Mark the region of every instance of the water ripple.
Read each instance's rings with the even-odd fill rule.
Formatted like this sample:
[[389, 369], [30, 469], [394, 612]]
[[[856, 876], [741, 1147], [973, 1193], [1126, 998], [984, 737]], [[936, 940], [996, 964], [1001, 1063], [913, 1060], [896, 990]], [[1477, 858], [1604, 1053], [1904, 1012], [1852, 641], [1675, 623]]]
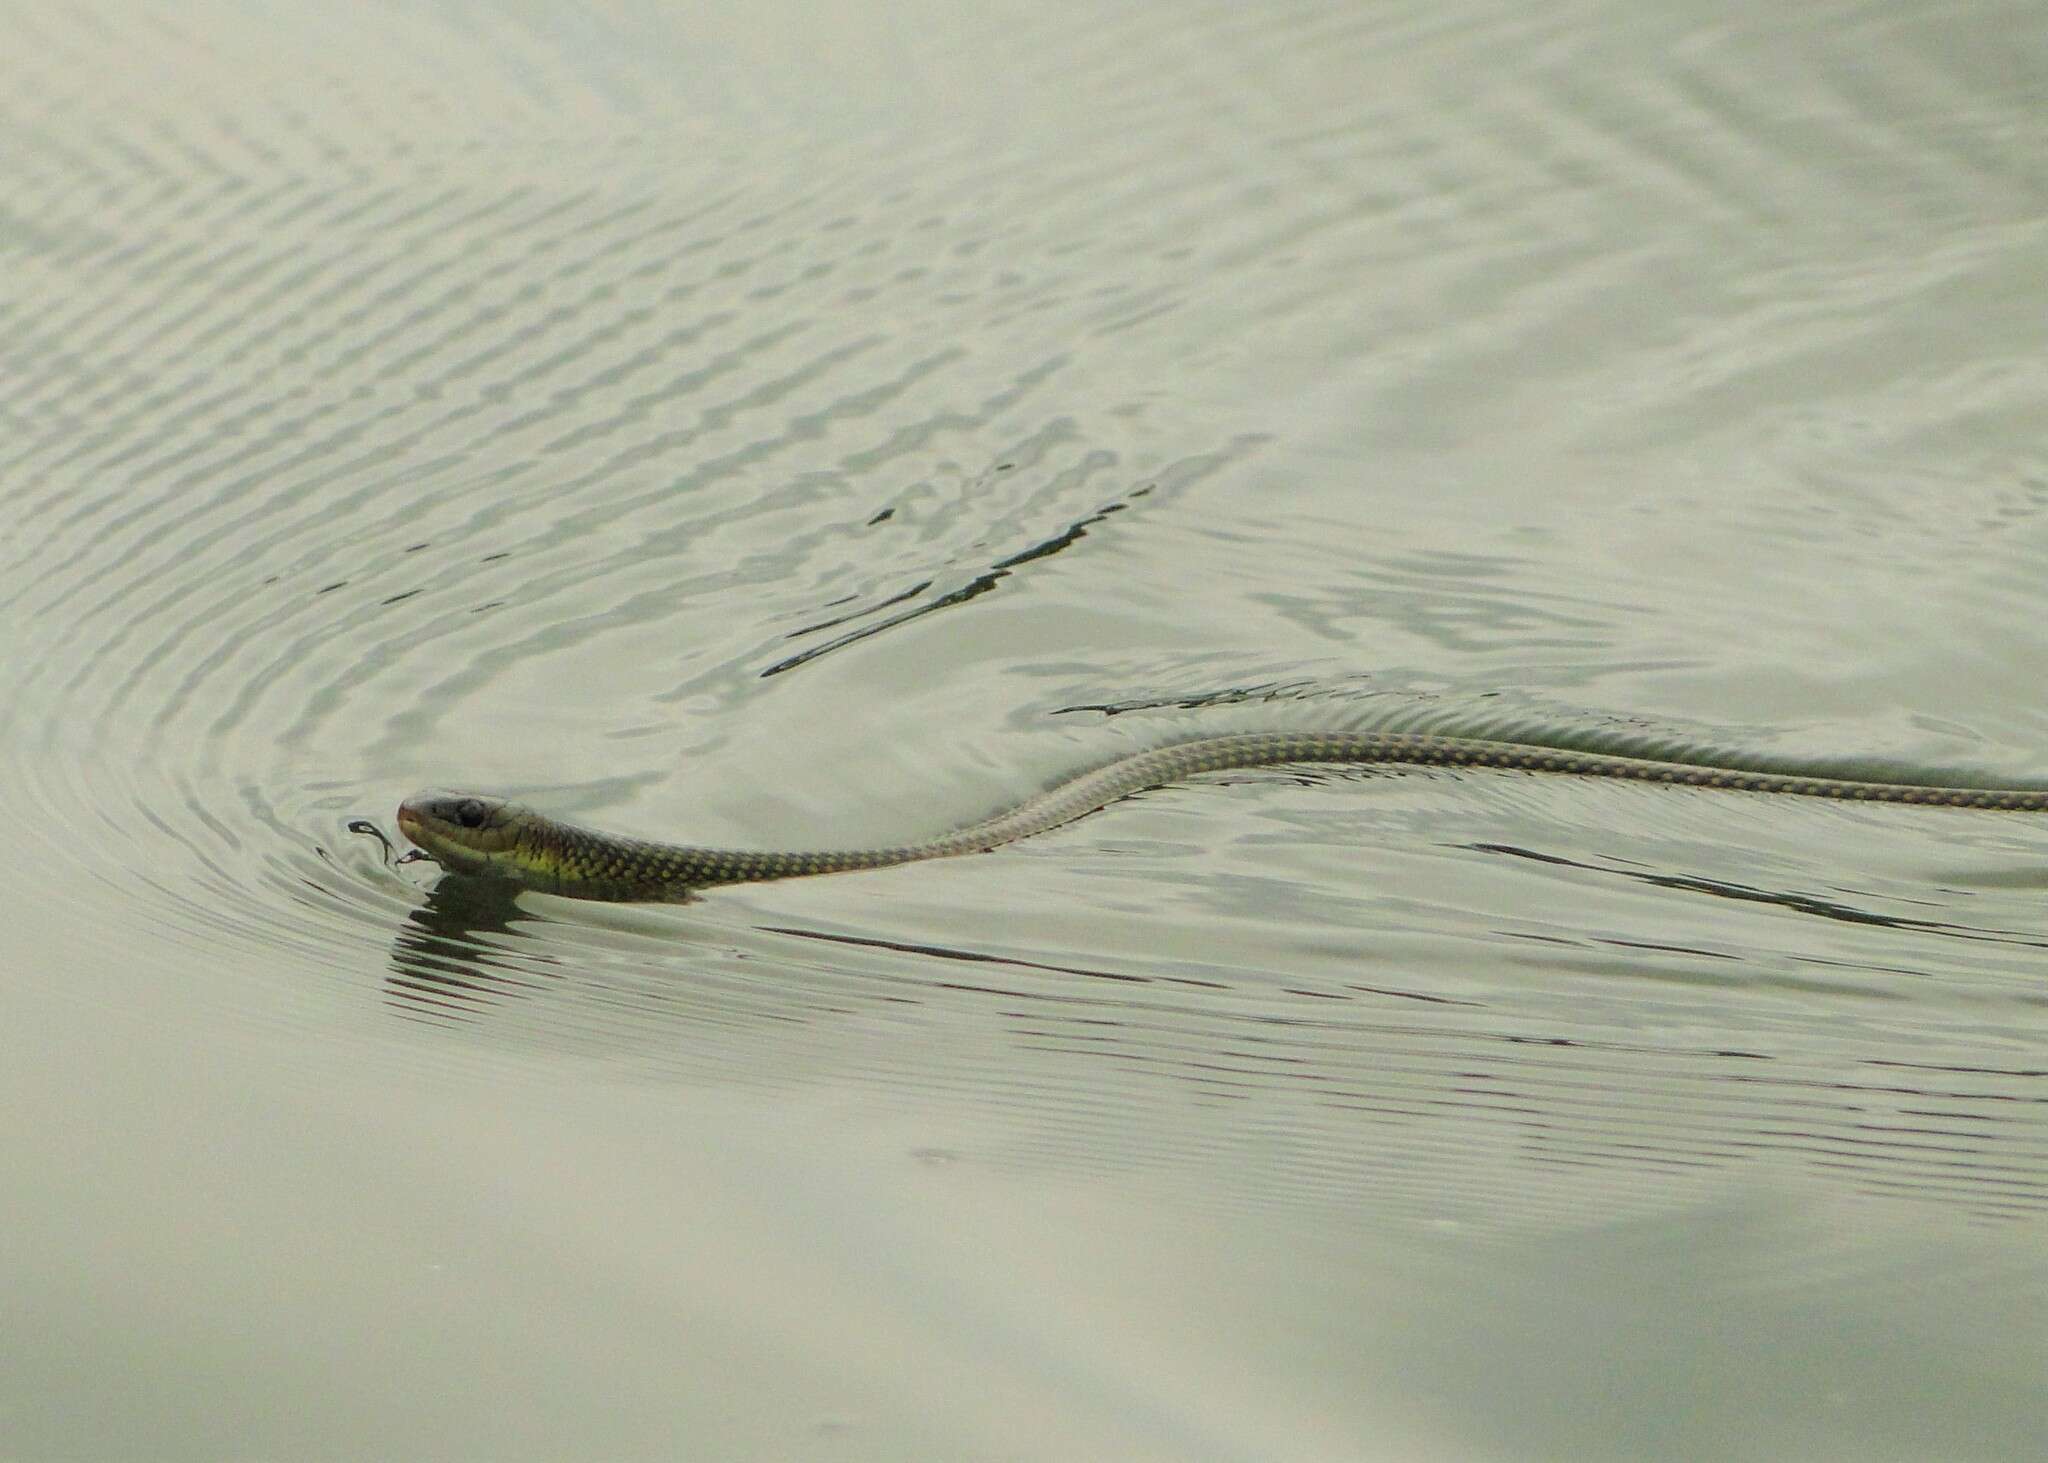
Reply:
[[[378, 1044], [396, 1017], [443, 1059], [589, 1060], [667, 1079], [913, 1089], [1032, 1115], [1021, 1163], [1203, 1163], [1233, 1202], [1314, 1204], [1345, 1193], [1424, 1222], [1448, 1208], [1500, 1226], [1764, 1170], [2008, 1218], [2043, 1207], [2037, 912], [2039, 835], [2011, 823], [1474, 774], [1249, 776], [1146, 797], [1002, 858], [611, 915], [440, 884], [357, 833], [418, 783], [470, 778], [643, 831], [766, 842], [924, 832], [1164, 727], [1275, 716], [1638, 745], [1646, 750], [2024, 780], [2037, 745], [2048, 469], [2035, 432], [2047, 384], [2030, 315], [2008, 307], [2043, 244], [2037, 113], [1937, 16], [1551, 10], [1293, 5], [1019, 18], [1002, 67], [934, 35], [806, 35], [726, 91], [678, 86], [646, 57], [684, 55], [702, 16], [585, 16], [574, 48], [510, 18], [386, 17], [396, 40], [323, 14], [19, 9], [0, 117], [14, 145], [0, 215], [0, 620], [12, 657], [0, 719], [25, 887], [101, 949], [146, 952], [195, 1019]], [[904, 78], [884, 104], [832, 82], [851, 63]]]

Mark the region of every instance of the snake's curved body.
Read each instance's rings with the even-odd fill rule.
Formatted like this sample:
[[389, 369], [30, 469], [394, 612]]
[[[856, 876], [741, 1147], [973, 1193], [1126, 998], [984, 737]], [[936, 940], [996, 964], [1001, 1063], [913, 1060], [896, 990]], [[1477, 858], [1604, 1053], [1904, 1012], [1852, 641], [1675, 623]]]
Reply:
[[1076, 776], [991, 818], [939, 836], [897, 846], [827, 851], [756, 851], [689, 846], [616, 836], [557, 821], [516, 803], [477, 794], [426, 792], [400, 805], [399, 828], [430, 857], [451, 871], [494, 877], [548, 892], [606, 900], [672, 900], [709, 886], [874, 868], [990, 850], [1066, 824], [1132, 793], [1206, 773], [1281, 764], [1412, 765], [1567, 773], [1696, 787], [1859, 801], [2032, 812], [2048, 811], [2048, 788], [1998, 789], [1872, 781], [1737, 769], [1479, 738], [1410, 733], [1271, 733], [1211, 735], [1127, 755]]

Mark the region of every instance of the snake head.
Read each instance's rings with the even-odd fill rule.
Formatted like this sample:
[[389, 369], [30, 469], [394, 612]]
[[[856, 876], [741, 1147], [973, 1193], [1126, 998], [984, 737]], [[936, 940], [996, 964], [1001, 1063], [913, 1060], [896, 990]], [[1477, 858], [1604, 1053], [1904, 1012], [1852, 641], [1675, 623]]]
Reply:
[[451, 872], [482, 875], [505, 872], [516, 855], [519, 831], [529, 814], [521, 805], [483, 794], [429, 790], [414, 795], [400, 804], [396, 819], [401, 832], [429, 857]]

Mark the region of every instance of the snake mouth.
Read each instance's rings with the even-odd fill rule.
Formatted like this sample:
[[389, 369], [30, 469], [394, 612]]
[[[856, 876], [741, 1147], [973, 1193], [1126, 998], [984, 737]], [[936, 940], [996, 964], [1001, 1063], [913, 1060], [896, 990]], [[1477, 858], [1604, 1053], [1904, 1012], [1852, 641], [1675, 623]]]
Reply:
[[400, 832], [413, 846], [395, 860], [398, 866], [421, 862], [439, 864], [440, 860], [428, 851], [424, 831], [424, 819], [409, 800], [400, 805], [397, 811], [396, 820]]

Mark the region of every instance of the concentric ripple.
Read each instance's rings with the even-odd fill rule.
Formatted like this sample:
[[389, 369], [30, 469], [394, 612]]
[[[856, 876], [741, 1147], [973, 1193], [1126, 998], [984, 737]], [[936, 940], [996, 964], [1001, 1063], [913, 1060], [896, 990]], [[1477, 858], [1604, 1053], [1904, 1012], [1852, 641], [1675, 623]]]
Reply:
[[[332, 14], [19, 8], [0, 92], [0, 505], [1, 755], [17, 831], [1, 871], [106, 958], [132, 958], [197, 1021], [517, 1066], [575, 1057], [666, 1080], [911, 1092], [1019, 1116], [1005, 1163], [1203, 1172], [1225, 1205], [1345, 1206], [1505, 1233], [1777, 1175], [2004, 1219], [2048, 1208], [2048, 1076], [2041, 1063], [2046, 828], [2019, 820], [1465, 774], [1259, 774], [1146, 796], [998, 858], [616, 913], [444, 885], [350, 828], [429, 782], [488, 785], [627, 831], [767, 846], [870, 842], [934, 832], [1168, 726], [1389, 726], [2019, 782], [2048, 775], [2037, 668], [2048, 663], [2048, 480], [2038, 326], [2025, 311], [2044, 243], [2038, 97], [1985, 72], [1948, 12], [1893, 34], [1869, 15], [1628, 13], [1662, 70], [1597, 65], [1619, 11], [1286, 6], [997, 19], [879, 41], [842, 15], [742, 86], [677, 81], [722, 22], [654, 11], [586, 15], [572, 45], [511, 18], [388, 15], [375, 42]], [[60, 984], [54, 958], [12, 978]]]

